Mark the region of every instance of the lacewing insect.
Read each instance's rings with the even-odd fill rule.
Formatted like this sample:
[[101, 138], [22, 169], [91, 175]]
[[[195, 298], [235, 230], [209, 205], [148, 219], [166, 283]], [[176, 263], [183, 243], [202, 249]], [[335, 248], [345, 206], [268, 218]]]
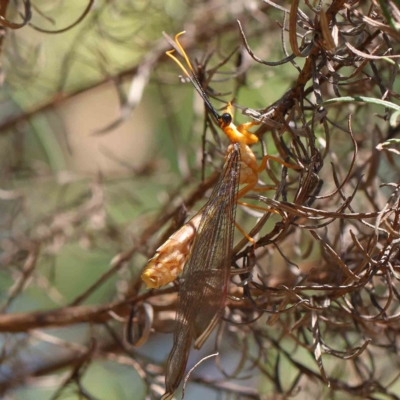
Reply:
[[[257, 142], [259, 138], [247, 130], [259, 122], [251, 122], [234, 126], [232, 108], [230, 102], [221, 116], [213, 107], [194, 72], [190, 62], [178, 39], [184, 32], [175, 35], [175, 42], [190, 71], [172, 54], [174, 49], [165, 53], [176, 62], [192, 83], [219, 125], [231, 142], [226, 152], [224, 167], [218, 182], [205, 206], [187, 223], [158, 248], [155, 255], [149, 262], [141, 276], [148, 288], [157, 288], [174, 280], [181, 274], [173, 343], [173, 347], [168, 359], [165, 379], [166, 391], [161, 400], [167, 400], [171, 398], [182, 380], [186, 366], [192, 340], [196, 349], [201, 347], [219, 320], [225, 304], [228, 288], [235, 222], [236, 204], [243, 204], [237, 200], [252, 190], [265, 191], [266, 187], [256, 188], [259, 173], [265, 169], [268, 159], [274, 160], [290, 168], [298, 169], [298, 166], [288, 164], [275, 157], [265, 155], [259, 166], [254, 153], [248, 146]], [[269, 212], [274, 210], [248, 205], [247, 206]], [[236, 224], [237, 228], [253, 243], [255, 242]], [[240, 184], [246, 185], [239, 191]]]
[[226, 299], [229, 277], [232, 251], [237, 189], [239, 185], [240, 175], [240, 156], [239, 147], [236, 143], [229, 154], [220, 178], [203, 210], [188, 261], [181, 275], [174, 334], [173, 346], [167, 362], [166, 379], [166, 393], [161, 399], [165, 400], [171, 397], [179, 385], [184, 375], [192, 339], [195, 339], [195, 348], [199, 349], [207, 338], [218, 321]]
[[[266, 191], [267, 187], [255, 188], [258, 181], [258, 173], [264, 171], [269, 158], [291, 169], [299, 169], [299, 166], [288, 164], [273, 156], [265, 155], [258, 167], [255, 155], [248, 145], [258, 143], [258, 137], [247, 130], [252, 126], [260, 123], [251, 122], [235, 126], [232, 121], [233, 116], [230, 102], [223, 114], [219, 115], [210, 102], [193, 71], [191, 64], [177, 38], [185, 32], [182, 32], [176, 35], [175, 40], [177, 46], [187, 63], [191, 72], [190, 75], [184, 66], [172, 54], [174, 49], [166, 53], [177, 63], [196, 89], [215, 118], [217, 122], [232, 144], [238, 143], [241, 158], [240, 165], [240, 184], [247, 184], [238, 194], [237, 199], [243, 197], [250, 191]], [[148, 288], [158, 288], [172, 282], [181, 274], [190, 254], [193, 242], [205, 210], [204, 206], [195, 216], [175, 233], [161, 246], [157, 249], [154, 257], [150, 259], [142, 274], [142, 279], [146, 284]], [[252, 206], [244, 203], [237, 203], [263, 211], [275, 212], [261, 207]], [[232, 145], [227, 149], [226, 159], [232, 149]], [[252, 240], [237, 226], [243, 235]]]

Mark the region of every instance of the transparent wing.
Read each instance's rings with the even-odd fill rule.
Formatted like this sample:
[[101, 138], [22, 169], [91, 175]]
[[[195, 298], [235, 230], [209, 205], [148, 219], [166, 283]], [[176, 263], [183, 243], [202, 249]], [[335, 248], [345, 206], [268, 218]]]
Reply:
[[235, 145], [227, 159], [222, 174], [207, 203], [204, 207], [202, 218], [195, 238], [189, 259], [184, 269], [180, 282], [174, 338], [174, 343], [167, 362], [166, 379], [166, 393], [162, 399], [168, 399], [175, 391], [182, 379], [186, 366], [192, 339], [197, 339], [195, 347], [200, 348], [218, 321], [223, 310], [227, 293], [232, 249], [236, 208], [236, 197], [238, 189], [240, 176], [240, 158], [239, 145]]

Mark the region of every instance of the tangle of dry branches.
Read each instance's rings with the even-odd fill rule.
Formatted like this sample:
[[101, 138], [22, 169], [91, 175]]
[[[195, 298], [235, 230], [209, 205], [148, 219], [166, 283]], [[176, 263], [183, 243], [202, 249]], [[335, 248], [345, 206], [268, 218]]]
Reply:
[[[270, 160], [261, 177], [274, 191], [246, 196], [249, 202], [274, 209], [278, 214], [238, 210], [238, 221], [256, 241], [255, 247], [240, 235], [236, 236], [229, 293], [224, 318], [207, 348], [192, 361], [217, 353], [191, 372], [185, 394], [190, 398], [191, 383], [239, 399], [287, 398], [381, 398], [400, 399], [398, 335], [400, 310], [400, 211], [398, 129], [399, 102], [400, 12], [395, 0], [280, 1], [232, 2], [189, 1], [181, 14], [168, 15], [162, 2], [100, 2], [97, 8], [89, 0], [68, 24], [62, 18], [64, 2], [42, 10], [32, 1], [0, 2], [2, 97], [5, 105], [0, 122], [0, 136], [4, 141], [0, 194], [0, 264], [2, 295], [0, 322], [2, 338], [0, 397], [17, 399], [22, 387], [34, 390], [48, 382], [52, 389], [48, 398], [56, 399], [71, 391], [78, 398], [103, 398], [85, 378], [102, 362], [123, 368], [137, 380], [119, 398], [157, 398], [162, 394], [165, 362], [171, 343], [172, 329], [179, 281], [159, 290], [146, 291], [139, 274], [156, 248], [183, 224], [187, 215], [201, 208], [220, 173], [225, 143], [207, 112], [181, 124], [177, 119], [179, 105], [187, 113], [191, 109], [177, 98], [185, 85], [171, 85], [177, 74], [164, 53], [170, 46], [161, 35], [162, 29], [172, 35], [185, 28], [184, 47], [193, 60], [199, 79], [218, 108], [232, 100], [246, 118], [262, 122], [255, 131], [262, 145], [253, 149], [259, 157], [266, 152], [283, 160], [295, 160], [302, 168], [294, 171]], [[41, 164], [27, 149], [35, 129], [35, 118], [50, 114], [81, 94], [111, 82], [118, 92], [119, 116], [93, 133], [111, 137], [113, 130], [130, 119], [149, 87], [155, 89], [163, 110], [154, 116], [167, 115], [163, 130], [172, 132], [175, 166], [166, 177], [161, 154], [136, 167], [113, 155], [126, 172], [117, 176], [73, 174], [62, 180], [57, 170]], [[46, 79], [38, 69], [39, 55], [16, 30], [63, 34], [81, 28], [67, 53], [56, 80]], [[122, 28], [122, 19], [132, 15], [157, 19], [159, 39], [147, 40], [145, 27]], [[114, 65], [104, 43], [136, 49], [127, 65]], [[152, 184], [157, 185], [157, 211], [149, 212], [143, 192]], [[75, 66], [86, 64], [100, 73], [78, 81], [73, 74]], [[40, 100], [18, 101], [10, 93], [32, 93], [42, 87]], [[182, 126], [200, 134], [184, 142]], [[54, 137], [68, 148], [68, 132], [56, 137], [54, 125]], [[75, 256], [82, 248], [86, 256], [95, 254], [95, 261]], [[124, 202], [129, 203], [128, 217], [117, 217], [126, 211]], [[54, 30], [46, 27], [52, 20], [59, 21]], [[107, 376], [119, 374], [111, 366]]]

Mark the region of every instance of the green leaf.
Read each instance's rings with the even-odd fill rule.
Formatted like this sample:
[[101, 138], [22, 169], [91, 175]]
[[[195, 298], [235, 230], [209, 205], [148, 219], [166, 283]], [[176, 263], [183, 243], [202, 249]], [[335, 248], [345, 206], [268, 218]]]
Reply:
[[382, 100], [375, 98], [366, 97], [362, 96], [348, 96], [346, 97], [342, 97], [330, 99], [326, 101], [325, 101], [321, 104], [324, 105], [342, 103], [363, 102], [369, 104], [379, 105], [390, 109], [396, 111], [400, 111], [400, 106], [396, 104], [392, 103], [388, 101]]

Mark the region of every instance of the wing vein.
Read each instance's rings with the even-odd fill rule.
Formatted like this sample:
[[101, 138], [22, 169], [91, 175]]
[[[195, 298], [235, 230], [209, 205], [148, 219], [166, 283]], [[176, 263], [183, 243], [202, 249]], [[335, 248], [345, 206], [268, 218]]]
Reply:
[[165, 399], [177, 389], [183, 377], [192, 341], [196, 339], [195, 347], [200, 348], [218, 321], [224, 308], [228, 287], [230, 266], [232, 255], [234, 225], [236, 210], [236, 200], [240, 178], [240, 156], [239, 145], [234, 145], [228, 155], [220, 178], [202, 212], [203, 213], [190, 255], [181, 277], [175, 325], [173, 346], [167, 362]]

